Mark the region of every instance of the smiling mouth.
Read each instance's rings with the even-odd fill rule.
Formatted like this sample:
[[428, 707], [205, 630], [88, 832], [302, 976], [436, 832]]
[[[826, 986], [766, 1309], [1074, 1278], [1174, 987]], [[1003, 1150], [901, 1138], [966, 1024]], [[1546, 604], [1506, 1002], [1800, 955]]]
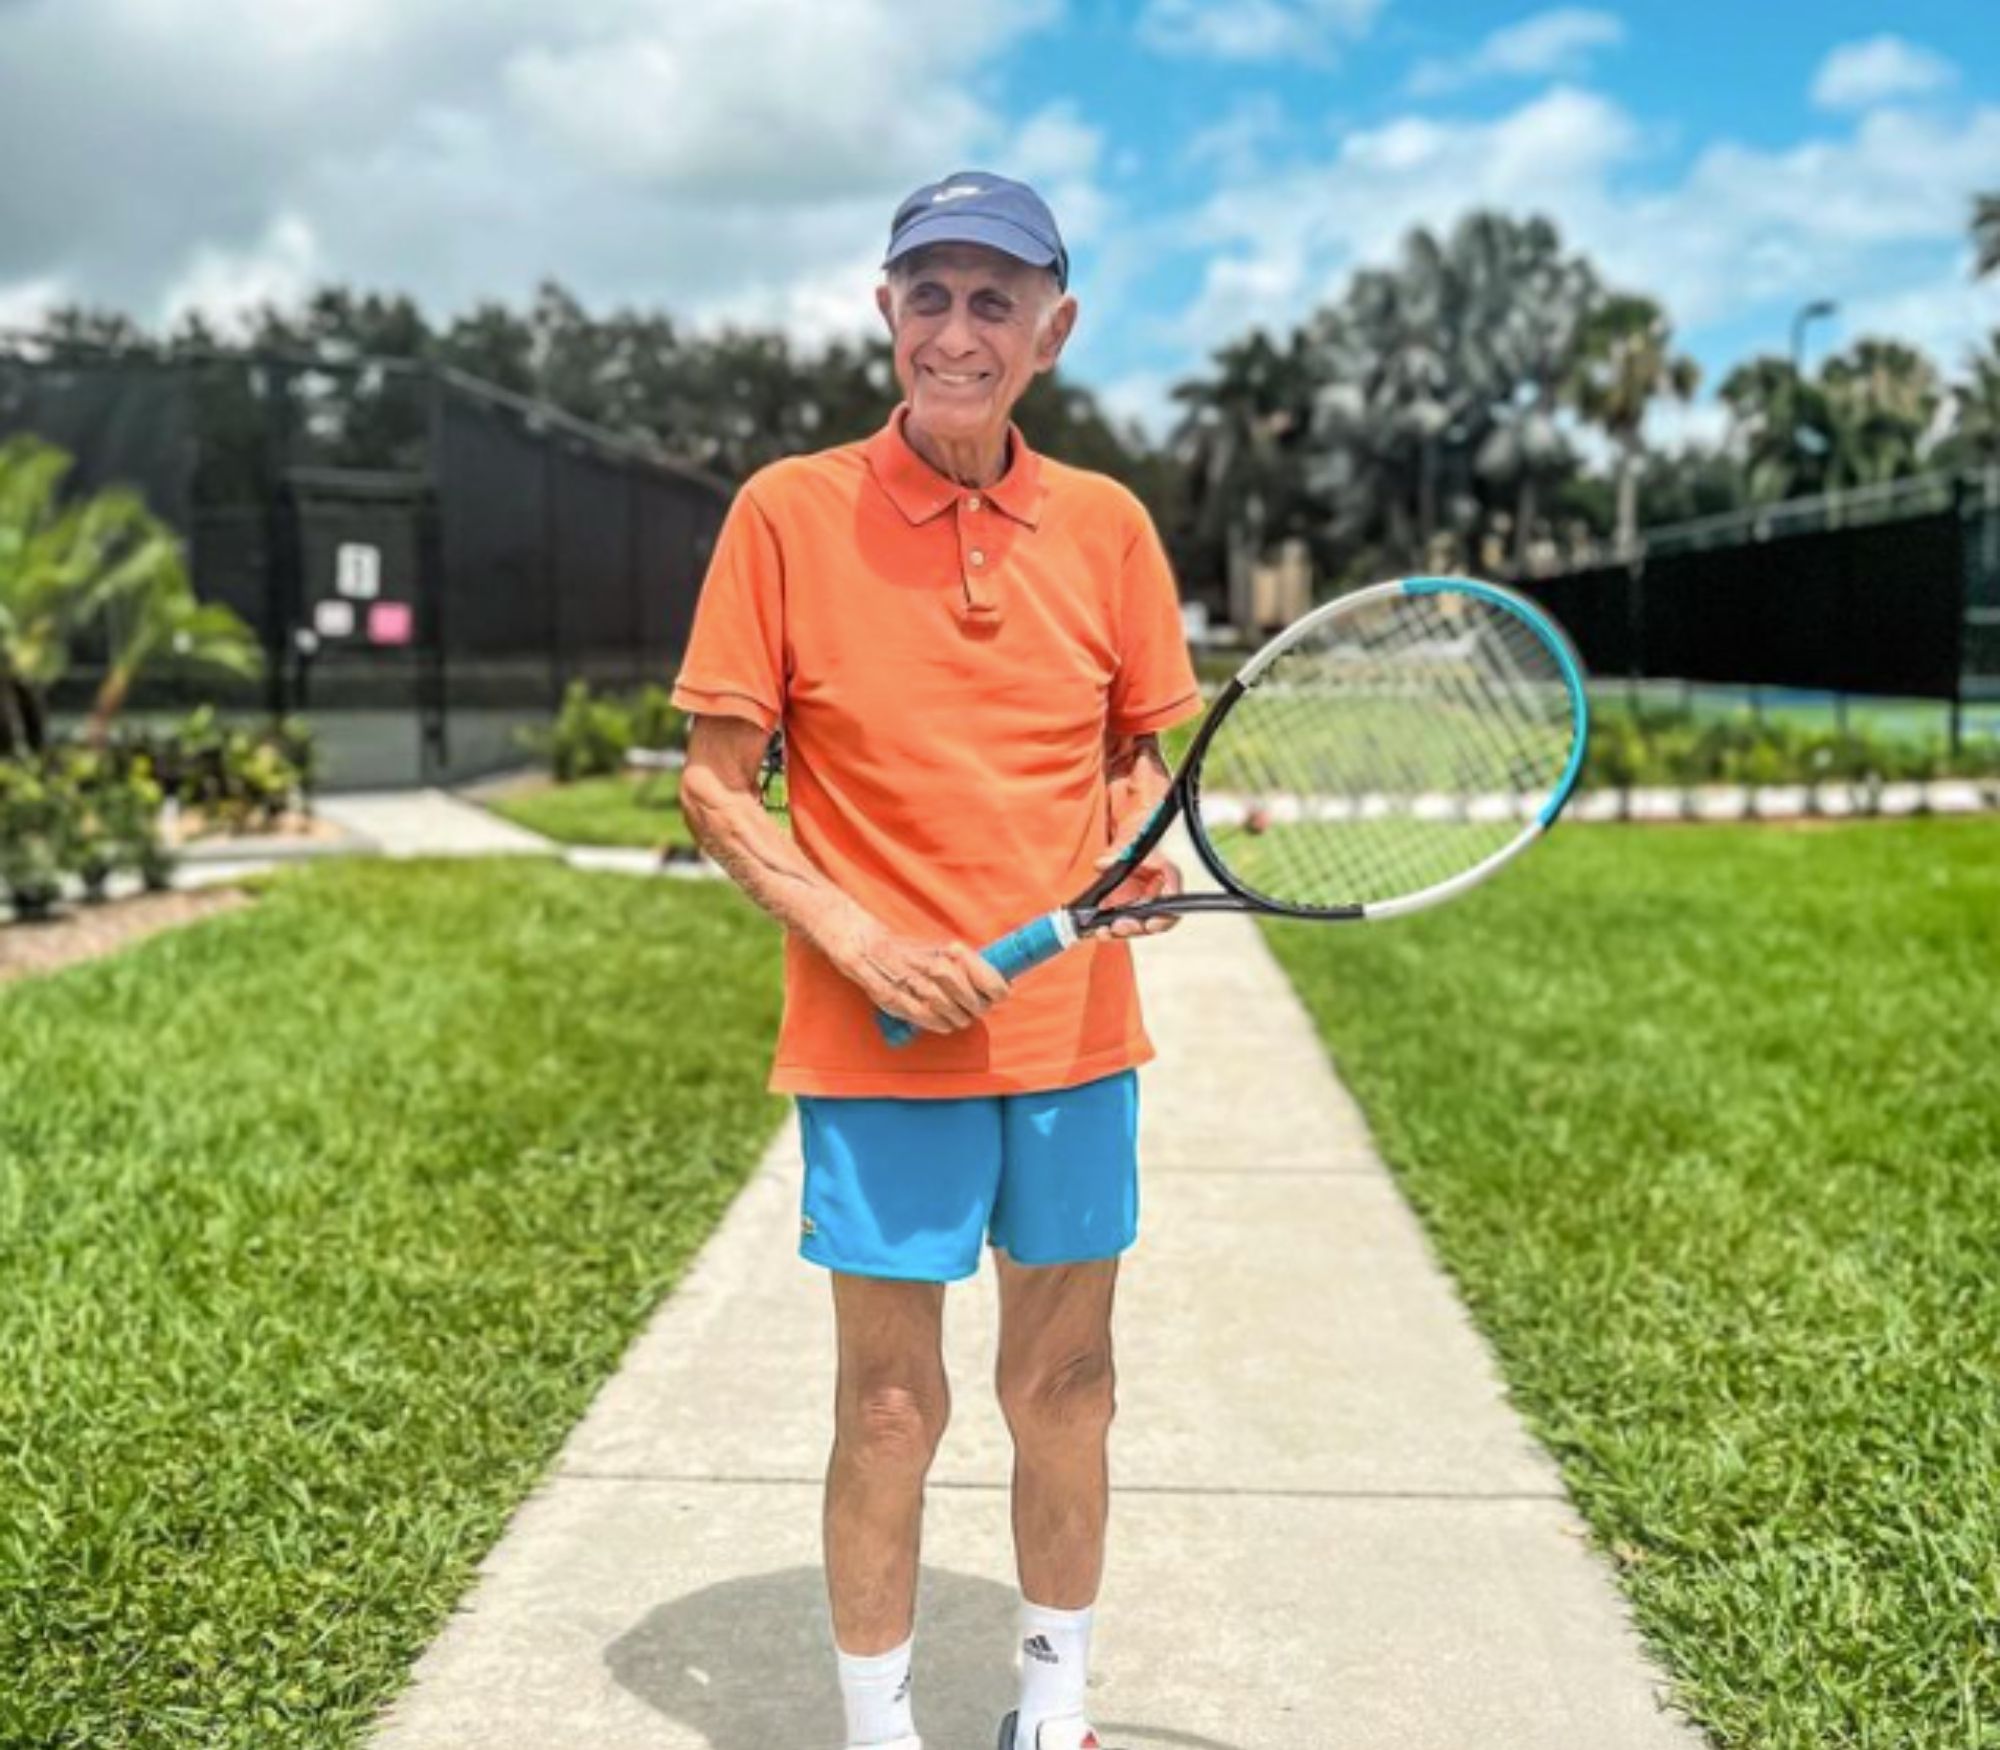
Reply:
[[988, 374], [983, 372], [949, 372], [940, 370], [934, 367], [926, 367], [927, 373], [934, 379], [947, 386], [957, 387], [968, 386], [985, 381]]

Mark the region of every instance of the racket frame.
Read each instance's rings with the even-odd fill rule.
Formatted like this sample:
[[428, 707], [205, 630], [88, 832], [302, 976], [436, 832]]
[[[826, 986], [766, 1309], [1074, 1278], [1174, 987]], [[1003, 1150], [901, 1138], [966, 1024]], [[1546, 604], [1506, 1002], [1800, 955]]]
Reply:
[[[1480, 580], [1427, 575], [1374, 584], [1333, 599], [1292, 623], [1252, 655], [1212, 702], [1170, 781], [1169, 790], [1109, 868], [1076, 898], [989, 945], [981, 955], [1009, 980], [1057, 955], [1115, 919], [1247, 912], [1316, 921], [1380, 921], [1433, 907], [1482, 882], [1540, 838], [1556, 822], [1574, 791], [1588, 740], [1589, 712], [1582, 666], [1561, 628], [1528, 599]], [[1515, 837], [1470, 868], [1420, 891], [1385, 901], [1318, 907], [1300, 905], [1263, 894], [1231, 872], [1209, 839], [1200, 805], [1203, 758], [1223, 722], [1277, 659], [1334, 615], [1348, 615], [1366, 603], [1397, 595], [1467, 594], [1501, 606], [1523, 621], [1555, 653], [1566, 684], [1572, 713], [1572, 743], [1566, 768], [1543, 806]], [[1102, 902], [1129, 878], [1131, 869], [1159, 844], [1177, 817], [1184, 818], [1198, 858], [1224, 891], [1179, 895], [1107, 909]], [[909, 1042], [918, 1028], [878, 1011], [877, 1023], [892, 1046]]]

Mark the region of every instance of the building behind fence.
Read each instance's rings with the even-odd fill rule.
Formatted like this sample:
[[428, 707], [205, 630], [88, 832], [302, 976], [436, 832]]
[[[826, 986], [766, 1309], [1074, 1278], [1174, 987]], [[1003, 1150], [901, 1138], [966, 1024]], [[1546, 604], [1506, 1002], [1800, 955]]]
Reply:
[[[216, 677], [144, 676], [127, 712], [174, 711], [208, 698], [229, 712], [300, 712], [316, 727], [328, 787], [455, 782], [523, 760], [515, 730], [545, 724], [571, 678], [616, 688], [669, 679], [729, 496], [727, 483], [566, 415], [452, 371], [403, 362], [219, 357], [192, 361], [88, 363], [0, 360], [0, 437], [29, 430], [74, 454], [73, 490], [129, 483], [186, 539], [197, 597], [228, 604], [254, 629], [267, 661], [257, 685]], [[53, 701], [58, 718], [86, 709], [106, 662], [102, 631], [89, 635]]]
[[1948, 707], [1953, 745], [1959, 741], [1968, 704], [2000, 699], [2000, 468], [1973, 476], [1932, 475], [1855, 492], [1825, 495], [1647, 531], [1637, 552], [1624, 562], [1516, 581], [1562, 620], [1598, 680], [1674, 681], [1751, 689], [1783, 688], [1830, 696], [1935, 700]]

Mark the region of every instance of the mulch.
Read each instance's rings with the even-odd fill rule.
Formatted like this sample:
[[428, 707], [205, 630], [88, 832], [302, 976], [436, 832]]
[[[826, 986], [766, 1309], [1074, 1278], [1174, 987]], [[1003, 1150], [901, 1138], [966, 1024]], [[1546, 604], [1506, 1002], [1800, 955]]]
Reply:
[[115, 951], [147, 936], [251, 903], [255, 896], [242, 888], [222, 885], [144, 893], [96, 904], [65, 902], [48, 922], [23, 923], [17, 920], [0, 922], [0, 984], [49, 972]]

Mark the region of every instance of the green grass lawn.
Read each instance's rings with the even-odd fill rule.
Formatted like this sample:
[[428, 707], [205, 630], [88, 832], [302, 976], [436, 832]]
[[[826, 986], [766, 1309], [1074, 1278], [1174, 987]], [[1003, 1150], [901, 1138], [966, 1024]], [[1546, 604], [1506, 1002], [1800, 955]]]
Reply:
[[508, 820], [563, 843], [642, 848], [693, 844], [678, 804], [678, 773], [666, 772], [644, 776], [625, 774], [585, 778], [488, 800], [484, 805]]
[[2000, 822], [1923, 821], [1795, 831], [1726, 828], [1569, 831], [1460, 905], [1374, 929], [1273, 927], [1269, 933], [1504, 1366], [1517, 1401], [1553, 1451], [1695, 1713], [1729, 1750], [1969, 1750], [2000, 1745]]
[[155, 938], [117, 956], [0, 993], [0, 1744], [40, 1750], [349, 1746], [439, 1629], [495, 1537], [738, 1187], [783, 1109], [762, 1087], [780, 984], [771, 930], [731, 889], [583, 874], [537, 860], [325, 863], [276, 879], [258, 905]]

